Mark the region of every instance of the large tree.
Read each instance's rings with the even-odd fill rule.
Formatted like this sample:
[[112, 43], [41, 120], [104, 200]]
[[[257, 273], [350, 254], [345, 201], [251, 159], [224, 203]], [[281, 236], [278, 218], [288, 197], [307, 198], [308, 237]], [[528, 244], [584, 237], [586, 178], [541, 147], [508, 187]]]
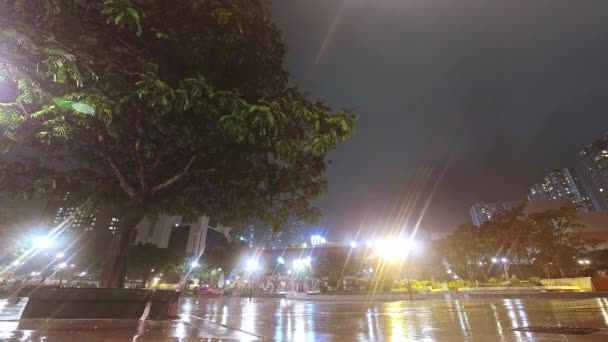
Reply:
[[310, 100], [290, 84], [282, 63], [286, 50], [280, 32], [271, 20], [267, 0], [204, 0], [182, 1], [150, 0], [0, 0], [0, 111], [1, 147], [10, 153], [1, 163], [0, 181], [4, 189], [23, 197], [56, 195], [68, 191], [86, 207], [111, 206], [120, 213], [120, 223], [106, 258], [101, 277], [101, 287], [121, 287], [124, 281], [130, 237], [136, 225], [143, 217], [160, 213], [177, 214], [193, 217], [206, 214], [228, 223], [257, 218], [275, 227], [281, 227], [287, 218], [316, 219], [321, 214], [310, 202], [326, 191], [325, 156], [352, 133], [354, 116], [347, 111], [333, 111], [324, 104]]
[[557, 209], [533, 214], [529, 216], [535, 228], [535, 234], [531, 236], [534, 247], [534, 262], [542, 268], [546, 277], [550, 277], [557, 272], [560, 277], [566, 277], [569, 269], [575, 268], [577, 259], [586, 255], [595, 245], [594, 241], [586, 239], [582, 236], [581, 232], [584, 227], [579, 221], [578, 213], [574, 205], [567, 205]]

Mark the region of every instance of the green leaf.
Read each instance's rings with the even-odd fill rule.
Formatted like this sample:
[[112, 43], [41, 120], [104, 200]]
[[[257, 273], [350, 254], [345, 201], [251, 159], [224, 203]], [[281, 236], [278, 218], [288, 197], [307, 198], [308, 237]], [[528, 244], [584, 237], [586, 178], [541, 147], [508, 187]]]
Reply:
[[72, 109], [72, 101], [61, 98], [55, 97], [54, 99], [53, 97], [53, 102], [59, 107], [67, 110]]
[[80, 102], [73, 102], [71, 107], [74, 111], [85, 114], [93, 114], [95, 113], [95, 109], [91, 106], [87, 104]]

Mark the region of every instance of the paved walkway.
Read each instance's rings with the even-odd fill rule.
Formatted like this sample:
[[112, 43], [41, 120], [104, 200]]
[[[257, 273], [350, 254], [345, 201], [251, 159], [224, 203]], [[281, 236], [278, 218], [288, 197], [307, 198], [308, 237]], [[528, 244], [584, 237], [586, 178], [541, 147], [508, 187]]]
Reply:
[[280, 299], [201, 298], [191, 297], [180, 301], [180, 320], [161, 322], [121, 320], [18, 320], [25, 303], [11, 304], [0, 301], [0, 341], [151, 341], [232, 341], [420, 341], [598, 341], [608, 341], [608, 300], [603, 298], [591, 299], [487, 299], [380, 302], [320, 302]]

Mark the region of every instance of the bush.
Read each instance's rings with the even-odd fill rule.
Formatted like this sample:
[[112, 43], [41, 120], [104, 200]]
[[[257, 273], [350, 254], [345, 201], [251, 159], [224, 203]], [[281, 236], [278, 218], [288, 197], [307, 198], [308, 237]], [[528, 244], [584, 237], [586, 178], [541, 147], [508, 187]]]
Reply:
[[431, 284], [432, 289], [441, 289], [442, 287], [442, 283], [441, 283], [437, 281], [433, 281]]
[[329, 287], [336, 288], [338, 284], [338, 280], [336, 276], [334, 275], [332, 275], [328, 277], [327, 284]]
[[447, 287], [448, 285], [448, 289], [453, 290], [459, 289], [461, 288], [465, 288], [470, 286], [470, 284], [468, 281], [464, 281], [460, 279], [457, 280], [448, 282]]
[[520, 285], [521, 282], [520, 281], [517, 277], [513, 277], [509, 279], [509, 281], [510, 285], [511, 285], [515, 286]]
[[540, 278], [536, 277], [530, 277], [528, 280], [529, 283], [536, 285], [542, 285]]
[[393, 289], [395, 285], [395, 281], [391, 275], [386, 274], [383, 278], [382, 281], [382, 290], [388, 292], [392, 290], [390, 289]]
[[492, 285], [496, 285], [498, 282], [497, 278], [493, 277], [491, 278], [489, 278], [488, 283], [490, 283]]

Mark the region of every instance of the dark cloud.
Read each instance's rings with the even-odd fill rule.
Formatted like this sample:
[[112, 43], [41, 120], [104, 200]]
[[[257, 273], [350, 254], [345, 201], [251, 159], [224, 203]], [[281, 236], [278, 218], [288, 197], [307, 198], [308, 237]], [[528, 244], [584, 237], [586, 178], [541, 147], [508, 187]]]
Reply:
[[[575, 161], [577, 150], [608, 129], [607, 101], [608, 77], [608, 1], [538, 0], [534, 1], [440, 0], [278, 0], [272, 5], [275, 18], [284, 32], [289, 48], [288, 65], [294, 80], [314, 96], [326, 99], [332, 106], [353, 108], [360, 116], [356, 135], [333, 154], [329, 173], [330, 191], [320, 203], [325, 210], [325, 224], [337, 238], [358, 227], [386, 222], [387, 217], [399, 211], [396, 203], [405, 200], [425, 163], [440, 167], [449, 161], [449, 167], [422, 225], [438, 230], [448, 230], [466, 219], [470, 205], [477, 201], [522, 199], [528, 186], [539, 179], [547, 168], [571, 166]], [[316, 63], [319, 50], [327, 38], [328, 43]], [[334, 30], [327, 36], [335, 20]]]

